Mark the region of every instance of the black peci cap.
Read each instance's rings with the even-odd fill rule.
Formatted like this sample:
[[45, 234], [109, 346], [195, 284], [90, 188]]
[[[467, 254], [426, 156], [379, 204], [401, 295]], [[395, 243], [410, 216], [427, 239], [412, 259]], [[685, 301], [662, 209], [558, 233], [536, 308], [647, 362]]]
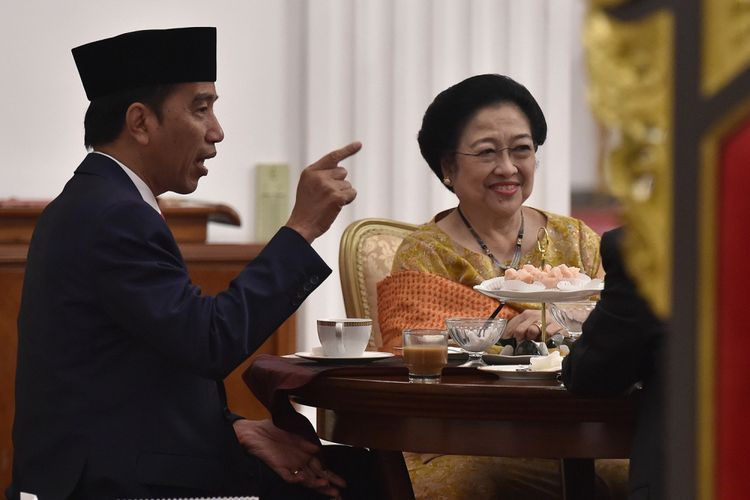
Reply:
[[191, 82], [216, 82], [216, 27], [192, 27], [171, 29], [136, 31], [86, 44], [71, 50], [88, 99], [92, 100], [121, 91], [150, 85]]

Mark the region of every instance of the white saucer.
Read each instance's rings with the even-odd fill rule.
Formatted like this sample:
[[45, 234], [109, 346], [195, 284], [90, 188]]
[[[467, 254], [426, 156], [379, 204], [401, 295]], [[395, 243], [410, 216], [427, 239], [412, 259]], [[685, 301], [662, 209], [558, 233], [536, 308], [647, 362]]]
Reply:
[[296, 352], [295, 356], [309, 360], [327, 362], [368, 362], [395, 356], [390, 352], [369, 351], [365, 351], [362, 356], [327, 356], [311, 352]]

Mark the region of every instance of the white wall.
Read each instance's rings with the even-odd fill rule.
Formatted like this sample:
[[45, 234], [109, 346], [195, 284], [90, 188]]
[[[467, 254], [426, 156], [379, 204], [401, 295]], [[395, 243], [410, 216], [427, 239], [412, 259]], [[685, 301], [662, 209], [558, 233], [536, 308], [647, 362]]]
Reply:
[[242, 229], [212, 228], [212, 237], [228, 241], [246, 241], [251, 240], [253, 164], [262, 161], [287, 161], [288, 124], [284, 87], [287, 81], [285, 59], [285, 3], [241, 0], [208, 3], [191, 0], [133, 0], [126, 2], [111, 0], [76, 0], [56, 1], [2, 1], [0, 39], [2, 44], [0, 90], [5, 102], [4, 118], [0, 123], [0, 138], [4, 160], [1, 165], [0, 197], [51, 198], [58, 193], [84, 155], [82, 122], [87, 103], [70, 51], [72, 47], [101, 38], [137, 29], [198, 25], [218, 26], [218, 90], [221, 97], [216, 106], [228, 138], [219, 147], [219, 156], [209, 163], [210, 175], [203, 180], [194, 198], [227, 203], [239, 211], [245, 224]]
[[[54, 198], [84, 155], [82, 122], [87, 103], [69, 49], [80, 44], [136, 29], [205, 25], [218, 27], [218, 113], [227, 136], [209, 165], [210, 173], [191, 198], [228, 204], [238, 210], [244, 223], [240, 229], [212, 225], [209, 236], [212, 241], [251, 241], [253, 232], [253, 166], [260, 162], [289, 162], [293, 175], [327, 151], [355, 139], [363, 140], [364, 150], [346, 165], [360, 194], [354, 204], [346, 208], [329, 233], [315, 242], [315, 247], [335, 269], [340, 231], [354, 219], [381, 215], [419, 223], [455, 202], [421, 160], [415, 138], [425, 108], [437, 92], [475, 72], [504, 72], [525, 83], [540, 102], [549, 122], [549, 139], [541, 151], [541, 161], [531, 205], [563, 213], [569, 210], [571, 174], [577, 187], [594, 185], [592, 126], [583, 98], [582, 57], [578, 35], [584, 0], [216, 0], [209, 2], [194, 0], [65, 0], [4, 0], [0, 8], [1, 92], [4, 102], [0, 131], [0, 198]], [[314, 318], [344, 314], [336, 272], [305, 304], [299, 316], [299, 348], [315, 345]]]

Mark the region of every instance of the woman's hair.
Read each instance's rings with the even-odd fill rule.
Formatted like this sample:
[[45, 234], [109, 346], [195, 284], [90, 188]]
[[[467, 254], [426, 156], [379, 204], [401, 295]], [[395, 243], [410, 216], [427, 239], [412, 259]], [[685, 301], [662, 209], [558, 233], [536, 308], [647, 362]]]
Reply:
[[143, 103], [153, 110], [160, 121], [161, 119], [161, 108], [164, 101], [174, 90], [176, 84], [158, 84], [119, 92], [98, 98], [90, 102], [84, 118], [84, 144], [87, 149], [111, 142], [117, 138], [123, 128], [126, 112], [130, 105], [136, 102]]
[[535, 99], [525, 87], [507, 76], [495, 74], [484, 74], [468, 78], [439, 93], [425, 112], [418, 138], [421, 154], [441, 181], [443, 177], [441, 161], [446, 155], [454, 152], [463, 129], [477, 111], [485, 107], [501, 103], [511, 103], [516, 105], [528, 118], [535, 147], [543, 144], [546, 138], [547, 128], [546, 121], [542, 111]]

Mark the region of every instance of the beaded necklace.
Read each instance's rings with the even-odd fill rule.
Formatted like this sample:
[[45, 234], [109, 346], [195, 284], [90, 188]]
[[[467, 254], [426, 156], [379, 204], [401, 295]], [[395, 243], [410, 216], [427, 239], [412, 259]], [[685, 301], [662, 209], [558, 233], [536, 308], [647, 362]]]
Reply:
[[524, 217], [522, 208], [521, 210], [521, 222], [516, 241], [513, 257], [509, 267], [501, 264], [474, 229], [462, 211], [459, 206], [457, 209], [459, 215], [465, 225], [484, 252], [493, 262], [499, 268], [504, 271], [510, 267], [511, 268], [517, 269], [521, 258], [521, 251], [524, 234]]

